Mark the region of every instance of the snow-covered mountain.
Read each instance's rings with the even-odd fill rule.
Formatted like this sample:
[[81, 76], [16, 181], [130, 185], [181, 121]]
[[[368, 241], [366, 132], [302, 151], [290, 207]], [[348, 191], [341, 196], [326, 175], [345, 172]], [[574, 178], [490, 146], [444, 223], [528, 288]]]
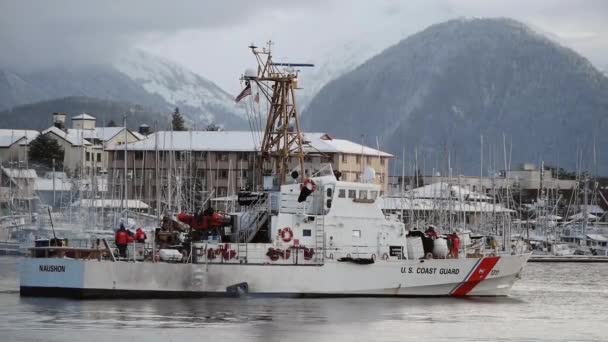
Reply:
[[182, 108], [182, 112], [186, 113], [191, 120], [204, 123], [218, 122], [225, 123], [225, 115], [235, 116], [246, 121], [246, 114], [243, 105], [237, 106], [234, 100], [234, 95], [229, 94], [212, 82], [178, 64], [163, 58], [146, 53], [140, 50], [133, 50], [118, 59], [113, 65], [116, 69], [137, 83], [148, 92], [159, 96], [171, 106]]
[[190, 124], [200, 127], [212, 123], [223, 125], [230, 128], [247, 128], [245, 109], [237, 106], [232, 96], [212, 82], [177, 64], [162, 58], [137, 50], [133, 50], [125, 53], [113, 63], [107, 64], [63, 66], [28, 72], [23, 72], [0, 67], [0, 110], [6, 110], [21, 105], [74, 96], [80, 96], [141, 105], [153, 112], [167, 113], [167, 117], [178, 106]]
[[[449, 149], [454, 172], [472, 173], [479, 169], [480, 135], [484, 136], [485, 152], [494, 158], [494, 168], [501, 167], [496, 161], [497, 146], [502, 146], [503, 136], [513, 144], [513, 163], [542, 160], [572, 169], [576, 167], [576, 156], [580, 149], [589, 150], [589, 145], [608, 146], [608, 136], [603, 133], [608, 130], [608, 79], [587, 60], [572, 50], [555, 43], [519, 22], [507, 19], [473, 19], [450, 21], [432, 26], [405, 39], [324, 86], [308, 105], [303, 115], [304, 130], [322, 131], [356, 141], [366, 137], [368, 144], [377, 141], [386, 150], [400, 156], [404, 147], [418, 150], [429, 166], [440, 167]], [[608, 160], [599, 158], [596, 167], [602, 173], [608, 172]]]

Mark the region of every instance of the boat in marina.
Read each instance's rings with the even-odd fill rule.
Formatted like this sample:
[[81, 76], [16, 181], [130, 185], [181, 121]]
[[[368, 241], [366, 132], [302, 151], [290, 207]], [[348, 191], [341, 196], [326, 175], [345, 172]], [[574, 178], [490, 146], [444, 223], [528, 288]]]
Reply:
[[[305, 150], [295, 105], [294, 91], [297, 87], [297, 73], [292, 68], [306, 64], [273, 63], [269, 46], [263, 50], [250, 46], [260, 65], [257, 73], [245, 73], [246, 88], [239, 97], [251, 95], [250, 84], [256, 84], [270, 103], [265, 132], [260, 149], [260, 173], [268, 187], [248, 200], [239, 213], [221, 213], [210, 209], [188, 214], [182, 213], [165, 217], [162, 226], [153, 233], [153, 241], [148, 244], [131, 243], [129, 256], [120, 258], [111, 244], [104, 239], [89, 240], [80, 245], [73, 241], [68, 245], [58, 242], [30, 248], [30, 257], [20, 261], [20, 292], [22, 296], [55, 296], [79, 298], [129, 298], [258, 295], [317, 297], [366, 296], [505, 296], [519, 277], [530, 255], [512, 250], [507, 243], [500, 249], [472, 248], [465, 236], [455, 231], [425, 233], [408, 231], [402, 222], [387, 219], [379, 206], [381, 187], [375, 182], [373, 170], [367, 170], [361, 182], [342, 181], [340, 171], [326, 167], [310, 175], [302, 168]], [[274, 166], [270, 177], [262, 173]]]

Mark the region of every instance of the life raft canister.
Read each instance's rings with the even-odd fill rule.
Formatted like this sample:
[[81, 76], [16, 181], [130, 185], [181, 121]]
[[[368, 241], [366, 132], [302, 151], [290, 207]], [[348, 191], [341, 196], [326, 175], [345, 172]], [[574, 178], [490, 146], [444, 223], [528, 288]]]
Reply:
[[284, 227], [280, 232], [280, 236], [283, 241], [283, 242], [287, 243], [291, 241], [294, 235], [292, 229], [289, 227]]

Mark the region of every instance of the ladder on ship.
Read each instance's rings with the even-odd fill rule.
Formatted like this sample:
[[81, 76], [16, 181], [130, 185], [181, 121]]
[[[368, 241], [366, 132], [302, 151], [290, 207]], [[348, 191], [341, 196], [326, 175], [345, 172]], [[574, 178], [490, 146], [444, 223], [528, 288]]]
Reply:
[[269, 201], [268, 197], [263, 197], [253, 202], [245, 213], [239, 218], [239, 227], [236, 238], [237, 246], [237, 258], [242, 262], [247, 263], [247, 244], [251, 242], [260, 230], [268, 221], [270, 217], [269, 206]]
[[325, 250], [325, 238], [324, 219], [324, 215], [317, 215], [315, 218], [315, 237], [314, 260], [316, 263], [321, 265], [324, 264]]

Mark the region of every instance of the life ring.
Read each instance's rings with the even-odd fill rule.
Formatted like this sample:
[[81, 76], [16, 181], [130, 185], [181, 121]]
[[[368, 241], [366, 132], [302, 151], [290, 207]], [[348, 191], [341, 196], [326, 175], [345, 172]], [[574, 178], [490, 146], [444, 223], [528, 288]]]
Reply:
[[279, 255], [278, 251], [273, 248], [269, 248], [266, 254], [272, 261], [276, 261], [279, 259]]
[[280, 232], [280, 236], [283, 241], [283, 242], [287, 243], [291, 241], [294, 235], [292, 229], [289, 227], [284, 227]]
[[382, 256], [382, 260], [388, 260], [389, 257], [387, 253], [384, 253]]
[[315, 182], [311, 179], [309, 178], [303, 181], [303, 187], [305, 187], [312, 192], [315, 192], [317, 188], [317, 186]]

